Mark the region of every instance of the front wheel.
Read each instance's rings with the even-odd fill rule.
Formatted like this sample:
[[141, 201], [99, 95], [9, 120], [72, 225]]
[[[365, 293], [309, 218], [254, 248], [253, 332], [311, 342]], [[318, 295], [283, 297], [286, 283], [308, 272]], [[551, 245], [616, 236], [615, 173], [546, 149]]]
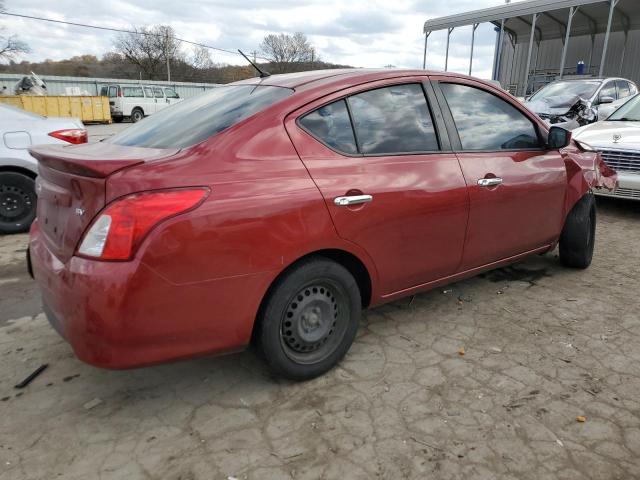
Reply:
[[585, 269], [590, 265], [592, 260], [595, 242], [596, 216], [596, 208], [594, 196], [592, 192], [588, 192], [577, 202], [567, 216], [564, 227], [559, 240], [559, 249], [560, 259], [563, 264], [568, 267]]
[[35, 191], [35, 181], [28, 176], [20, 173], [12, 172], [0, 172], [0, 234], [4, 234], [24, 232], [28, 230], [36, 215], [36, 205], [37, 199]]
[[361, 302], [360, 291], [354, 278], [344, 267], [327, 259], [316, 257], [300, 262], [278, 280], [269, 293], [258, 320], [257, 343], [271, 370], [278, 375], [295, 380], [310, 379], [328, 371], [342, 359], [355, 339], [361, 313]]

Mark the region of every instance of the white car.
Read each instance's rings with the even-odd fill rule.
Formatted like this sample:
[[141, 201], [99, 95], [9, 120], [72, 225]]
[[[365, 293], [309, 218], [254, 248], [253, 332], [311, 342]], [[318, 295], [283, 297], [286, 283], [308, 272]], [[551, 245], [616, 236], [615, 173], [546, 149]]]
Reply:
[[525, 105], [550, 125], [560, 126], [571, 130], [591, 123], [603, 118], [599, 112], [601, 107], [636, 94], [639, 90], [634, 82], [621, 78], [596, 78], [581, 76], [574, 76], [552, 82], [544, 86], [526, 100]]
[[607, 119], [610, 115], [627, 102], [633, 98], [635, 98], [635, 96], [631, 97], [621, 98], [609, 104], [604, 104], [599, 106], [598, 111], [598, 121], [602, 121]]
[[36, 202], [35, 179], [37, 172], [37, 160], [31, 156], [27, 150], [31, 146], [41, 144], [73, 144], [86, 143], [88, 139], [86, 130], [80, 120], [72, 118], [43, 117], [8, 105], [0, 103], [0, 234], [14, 233], [27, 231], [36, 214]]
[[585, 143], [602, 153], [604, 162], [618, 173], [618, 187], [610, 193], [599, 189], [598, 194], [636, 200], [640, 200], [640, 94], [631, 99], [605, 120], [582, 127], [573, 131], [573, 139]]
[[108, 85], [101, 88], [101, 96], [105, 96], [109, 97], [109, 102], [112, 119], [117, 123], [121, 122], [123, 119], [128, 118], [134, 123], [167, 107], [183, 100], [175, 91], [173, 88], [156, 86], [139, 85], [129, 84], [121, 84], [117, 85]]

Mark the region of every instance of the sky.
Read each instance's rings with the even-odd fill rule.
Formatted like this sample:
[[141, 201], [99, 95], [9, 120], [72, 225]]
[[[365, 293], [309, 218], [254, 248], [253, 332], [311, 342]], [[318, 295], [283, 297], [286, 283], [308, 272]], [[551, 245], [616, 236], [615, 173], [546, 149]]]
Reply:
[[[181, 38], [231, 50], [253, 51], [258, 48], [263, 37], [270, 33], [305, 33], [324, 61], [363, 67], [383, 67], [389, 65], [404, 68], [422, 68], [423, 38], [422, 29], [424, 20], [504, 4], [504, 0], [261, 0], [142, 0], [97, 2], [84, 0], [4, 0], [5, 11], [114, 28], [159, 24], [170, 24]], [[30, 61], [57, 60], [84, 54], [101, 55], [113, 49], [114, 33], [0, 15], [0, 26], [5, 28], [4, 34], [15, 34], [28, 43], [32, 52], [20, 58]], [[495, 37], [492, 25], [482, 24], [476, 32], [473, 74], [482, 78], [490, 78]], [[468, 73], [471, 27], [461, 27], [452, 32], [448, 70]], [[444, 70], [446, 31], [433, 33], [429, 38], [427, 69]], [[238, 56], [212, 51], [212, 59], [219, 63], [240, 64], [244, 61]], [[192, 47], [185, 45], [187, 55]]]

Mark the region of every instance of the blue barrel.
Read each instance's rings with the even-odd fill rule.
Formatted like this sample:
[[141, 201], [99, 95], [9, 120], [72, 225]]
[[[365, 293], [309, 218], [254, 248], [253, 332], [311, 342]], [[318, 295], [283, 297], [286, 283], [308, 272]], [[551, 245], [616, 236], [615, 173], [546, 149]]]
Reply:
[[577, 64], [576, 71], [577, 75], [583, 75], [586, 73], [586, 69], [584, 61], [579, 61]]

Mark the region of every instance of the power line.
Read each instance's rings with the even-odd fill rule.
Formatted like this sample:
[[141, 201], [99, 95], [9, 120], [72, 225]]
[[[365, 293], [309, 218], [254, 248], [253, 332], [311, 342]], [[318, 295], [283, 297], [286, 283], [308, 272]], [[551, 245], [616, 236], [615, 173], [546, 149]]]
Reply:
[[[76, 22], [72, 22], [28, 15], [6, 12], [0, 12], [0, 15], [10, 16], [48, 22], [95, 29], [115, 32], [151, 36], [161, 37], [165, 38], [165, 35], [152, 33], [153, 32], [145, 32], [107, 27], [85, 24]], [[173, 38], [178, 41], [205, 48], [235, 55], [240, 55], [238, 52], [191, 41], [173, 36]], [[271, 60], [267, 58], [258, 56], [257, 58], [267, 61]]]

